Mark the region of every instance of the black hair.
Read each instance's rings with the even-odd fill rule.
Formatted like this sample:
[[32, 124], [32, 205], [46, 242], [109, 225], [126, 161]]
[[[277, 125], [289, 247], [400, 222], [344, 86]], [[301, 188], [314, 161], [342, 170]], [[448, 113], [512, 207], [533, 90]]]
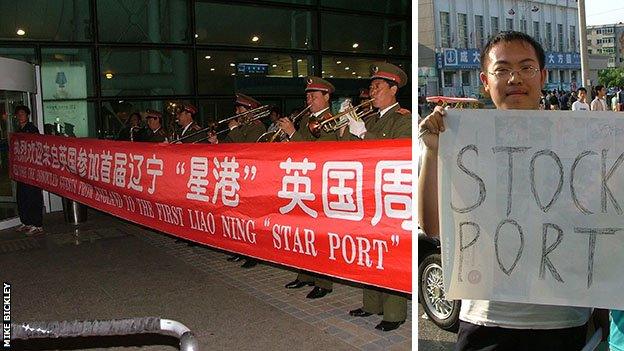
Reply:
[[598, 85], [596, 86], [595, 87], [595, 92], [597, 93], [605, 87], [602, 85]]
[[23, 105], [19, 105], [15, 107], [14, 113], [17, 114], [18, 111], [23, 111], [28, 115], [30, 115], [31, 112], [28, 106]]
[[584, 91], [586, 94], [587, 92], [586, 88], [582, 87], [579, 87], [577, 90], [577, 92]]
[[520, 32], [516, 31], [503, 31], [505, 32], [500, 32], [489, 40], [480, 55], [481, 70], [485, 72], [485, 63], [487, 56], [495, 44], [502, 42], [522, 41], [527, 43], [531, 45], [534, 49], [539, 63], [540, 69], [544, 69], [545, 65], [545, 53], [543, 47], [532, 37], [525, 33]]

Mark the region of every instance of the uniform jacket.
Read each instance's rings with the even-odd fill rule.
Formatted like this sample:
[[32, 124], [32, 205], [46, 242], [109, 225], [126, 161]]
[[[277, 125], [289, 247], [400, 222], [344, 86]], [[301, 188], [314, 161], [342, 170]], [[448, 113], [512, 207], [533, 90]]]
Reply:
[[364, 137], [365, 140], [380, 139], [387, 139], [412, 138], [411, 122], [411, 114], [409, 111], [402, 109], [397, 105], [380, 118], [379, 115], [374, 115], [367, 119], [365, 123], [367, 131]]
[[[202, 129], [197, 123], [193, 121], [187, 130], [183, 133], [184, 129], [183, 127], [178, 129], [175, 134], [176, 138], [174, 139], [179, 139], [197, 132]], [[190, 137], [188, 137], [181, 141], [183, 143], [193, 143], [202, 141], [206, 143], [207, 137], [206, 133], [198, 133]]]
[[[337, 132], [327, 133], [321, 130], [321, 134], [319, 138], [317, 138], [309, 131], [308, 124], [312, 116], [311, 114], [301, 118], [299, 128], [291, 137], [291, 141], [338, 141]], [[328, 108], [319, 118], [328, 118], [331, 114]]]
[[244, 125], [240, 125], [229, 132], [228, 135], [229, 138], [225, 138], [224, 142], [243, 143], [255, 143], [262, 134], [266, 132], [266, 129], [263, 123], [259, 121], [255, 121], [251, 123]]

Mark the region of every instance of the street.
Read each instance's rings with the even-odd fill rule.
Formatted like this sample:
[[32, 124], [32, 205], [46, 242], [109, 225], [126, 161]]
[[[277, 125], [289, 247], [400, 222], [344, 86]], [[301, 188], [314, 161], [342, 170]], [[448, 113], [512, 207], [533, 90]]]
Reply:
[[449, 351], [453, 350], [456, 340], [456, 334], [442, 330], [434, 324], [428, 319], [422, 318], [424, 311], [421, 305], [418, 303], [418, 313], [413, 315], [413, 319], [418, 321], [418, 350], [427, 351]]

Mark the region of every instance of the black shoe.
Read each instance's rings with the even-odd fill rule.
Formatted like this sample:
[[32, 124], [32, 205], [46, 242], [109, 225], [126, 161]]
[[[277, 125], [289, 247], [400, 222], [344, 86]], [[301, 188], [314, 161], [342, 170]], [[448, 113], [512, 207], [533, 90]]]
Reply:
[[383, 321], [374, 328], [383, 331], [391, 331], [397, 329], [400, 325], [404, 323], [406, 321], [392, 322], [387, 321]]
[[251, 268], [257, 265], [259, 263], [256, 260], [252, 259], [248, 259], [240, 266], [243, 268]]
[[328, 294], [329, 293], [333, 291], [331, 290], [318, 287], [314, 287], [314, 289], [305, 297], [309, 299], [314, 299], [321, 298]]
[[242, 260], [244, 258], [241, 256], [236, 255], [232, 256], [231, 255], [228, 259], [227, 257], [227, 261], [232, 262], [237, 262]]
[[353, 310], [349, 311], [349, 315], [356, 317], [368, 317], [372, 315], [372, 313], [369, 313], [365, 311], [361, 308], [360, 308]]
[[304, 282], [297, 279], [294, 279], [296, 280], [290, 282], [285, 285], [285, 288], [292, 289], [298, 289], [303, 287], [307, 285], [309, 285], [310, 286], [314, 284], [311, 282]]

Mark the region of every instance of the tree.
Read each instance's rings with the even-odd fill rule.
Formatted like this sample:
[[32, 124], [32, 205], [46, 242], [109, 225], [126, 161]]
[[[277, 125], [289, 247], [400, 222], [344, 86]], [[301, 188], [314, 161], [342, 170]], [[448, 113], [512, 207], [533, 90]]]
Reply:
[[615, 86], [620, 87], [624, 86], [624, 67], [617, 68], [610, 68], [598, 71], [598, 77], [599, 83], [607, 87], [613, 87]]

